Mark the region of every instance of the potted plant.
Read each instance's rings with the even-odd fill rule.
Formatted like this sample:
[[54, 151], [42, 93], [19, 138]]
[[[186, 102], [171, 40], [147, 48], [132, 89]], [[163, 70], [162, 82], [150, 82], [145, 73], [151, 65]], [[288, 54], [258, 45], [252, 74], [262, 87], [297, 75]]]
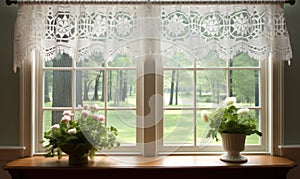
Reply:
[[209, 130], [207, 136], [219, 141], [218, 134], [221, 134], [222, 142], [224, 150], [228, 153], [223, 154], [220, 158], [222, 161], [233, 162], [246, 162], [247, 158], [239, 153], [244, 150], [245, 144], [245, 140], [246, 136], [250, 135], [255, 134], [259, 136], [263, 136], [261, 131], [257, 130], [257, 120], [248, 108], [237, 108], [235, 104], [237, 99], [234, 97], [227, 97], [225, 100], [225, 107], [221, 107], [217, 109], [211, 113], [208, 113], [205, 109], [201, 114], [205, 122], [209, 123]]
[[49, 131], [44, 132], [44, 138], [46, 139], [41, 142], [46, 143], [45, 147], [46, 151], [45, 157], [53, 157], [57, 155], [59, 160], [61, 158], [63, 152], [69, 155], [69, 165], [80, 165], [88, 163], [88, 158], [93, 159], [97, 150], [110, 149], [114, 147], [118, 147], [120, 144], [116, 139], [117, 134], [117, 130], [114, 126], [107, 127], [105, 123], [105, 117], [99, 113], [99, 107], [95, 104], [92, 108], [88, 105], [84, 105], [84, 107], [79, 106], [79, 110], [74, 114], [69, 110], [63, 112], [62, 117], [59, 123], [53, 125]]

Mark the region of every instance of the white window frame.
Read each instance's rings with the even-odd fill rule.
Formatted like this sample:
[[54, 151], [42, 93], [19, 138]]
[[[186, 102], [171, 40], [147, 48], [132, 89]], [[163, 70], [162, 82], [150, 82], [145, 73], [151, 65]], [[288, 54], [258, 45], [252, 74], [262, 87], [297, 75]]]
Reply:
[[[278, 146], [283, 144], [284, 135], [283, 130], [283, 112], [284, 107], [283, 102], [283, 77], [284, 73], [283, 70], [284, 62], [273, 60], [272, 63], [268, 63], [263, 68], [274, 75], [264, 82], [269, 83], [268, 88], [262, 89], [262, 93], [267, 93], [269, 97], [261, 101], [262, 105], [268, 105], [269, 111], [261, 116], [267, 116], [269, 122], [262, 129], [264, 132], [270, 134], [264, 149], [254, 149], [250, 146], [246, 146], [245, 153], [279, 154]], [[26, 60], [23, 67], [20, 71], [20, 122], [21, 144], [26, 146], [25, 155], [30, 155], [41, 154], [41, 151], [37, 152], [36, 151], [37, 142], [42, 138], [36, 138], [37, 129], [41, 124], [37, 123], [35, 119], [39, 114], [35, 112], [37, 105], [33, 101], [41, 94], [36, 93], [37, 89], [33, 83], [35, 77], [38, 73], [35, 74], [35, 70], [32, 70], [37, 66], [32, 63], [37, 57], [33, 52], [33, 61]], [[145, 130], [141, 128], [137, 129], [137, 135], [141, 136], [139, 143], [143, 141], [156, 140], [161, 138], [162, 121], [153, 121], [156, 125], [149, 129]], [[154, 143], [145, 147], [141, 146], [141, 153], [137, 151], [129, 152], [134, 150], [124, 150], [121, 154], [132, 155], [140, 155], [149, 156], [170, 154], [169, 150], [158, 153], [159, 143]], [[180, 147], [176, 152], [172, 152], [172, 154], [206, 154], [219, 153], [220, 149], [220, 146], [216, 147], [208, 148], [203, 152], [197, 148], [192, 149], [190, 148]], [[150, 93], [151, 94], [157, 92], [146, 88], [138, 88], [140, 94]], [[137, 83], [142, 86], [150, 79], [143, 77], [139, 78]], [[156, 133], [150, 139], [145, 137], [146, 132]], [[141, 98], [141, 101], [137, 101], [137, 105], [143, 104], [148, 105], [147, 103], [145, 104], [146, 99]], [[147, 78], [161, 78], [160, 75], [151, 74]], [[141, 108], [139, 113], [147, 114], [146, 108]], [[160, 86], [159, 81], [156, 82], [155, 86]], [[156, 65], [152, 63], [153, 68], [148, 70], [153, 70]], [[149, 68], [149, 62], [145, 65]], [[159, 105], [154, 108], [160, 108]], [[263, 73], [260, 75], [268, 75]], [[137, 68], [141, 69], [146, 70], [143, 68]]]

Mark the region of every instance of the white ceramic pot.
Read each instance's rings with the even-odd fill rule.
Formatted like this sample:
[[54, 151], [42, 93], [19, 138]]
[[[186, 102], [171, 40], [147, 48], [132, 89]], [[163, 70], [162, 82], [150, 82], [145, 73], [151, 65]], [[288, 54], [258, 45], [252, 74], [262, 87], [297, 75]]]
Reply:
[[244, 134], [236, 134], [222, 133], [221, 135], [223, 147], [226, 152], [225, 154], [221, 155], [220, 160], [227, 162], [241, 163], [246, 162], [247, 162], [247, 158], [239, 153], [245, 149], [245, 143], [246, 135]]

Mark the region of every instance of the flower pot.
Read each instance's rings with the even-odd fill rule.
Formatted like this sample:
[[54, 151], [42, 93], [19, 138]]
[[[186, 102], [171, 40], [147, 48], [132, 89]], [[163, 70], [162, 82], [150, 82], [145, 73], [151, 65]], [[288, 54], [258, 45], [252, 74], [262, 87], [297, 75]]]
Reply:
[[220, 160], [227, 162], [241, 163], [246, 162], [247, 162], [247, 158], [239, 153], [244, 150], [245, 146], [245, 142], [246, 136], [245, 134], [236, 134], [222, 133], [221, 135], [223, 147], [226, 152], [225, 154], [221, 155]]
[[69, 165], [84, 165], [88, 164], [88, 156], [81, 156], [73, 155], [69, 155], [69, 160], [68, 158]]
[[88, 164], [88, 151], [82, 150], [82, 148], [78, 147], [78, 144], [76, 145], [65, 144], [60, 146], [61, 150], [65, 153], [68, 154], [69, 158], [69, 165], [84, 165]]

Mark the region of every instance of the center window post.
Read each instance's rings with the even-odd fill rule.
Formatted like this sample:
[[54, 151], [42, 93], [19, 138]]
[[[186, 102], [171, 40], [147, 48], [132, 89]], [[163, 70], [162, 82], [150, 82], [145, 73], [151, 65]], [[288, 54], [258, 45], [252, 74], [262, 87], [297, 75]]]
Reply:
[[159, 72], [161, 68], [160, 61], [161, 61], [160, 50], [160, 22], [158, 18], [160, 14], [160, 7], [155, 5], [147, 4], [144, 8], [142, 21], [144, 28], [143, 32], [144, 36], [143, 44], [144, 56], [143, 91], [144, 95], [143, 106], [143, 156], [148, 157], [153, 157], [157, 155], [158, 151], [158, 140], [160, 135], [159, 129], [161, 129], [163, 108], [162, 101], [162, 90], [159, 90], [161, 86], [162, 77]]

